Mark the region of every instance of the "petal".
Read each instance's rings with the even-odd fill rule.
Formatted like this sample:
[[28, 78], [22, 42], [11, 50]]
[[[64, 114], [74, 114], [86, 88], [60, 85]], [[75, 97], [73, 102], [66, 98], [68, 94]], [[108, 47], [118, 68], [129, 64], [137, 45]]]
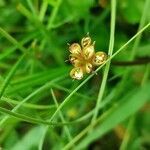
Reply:
[[93, 59], [93, 64], [97, 66], [103, 64], [107, 59], [107, 54], [104, 52], [100, 51], [96, 53]]
[[69, 46], [69, 51], [73, 54], [80, 54], [81, 52], [81, 48], [79, 44], [78, 43], [74, 43]]
[[70, 72], [70, 74], [71, 78], [75, 79], [80, 80], [83, 78], [83, 70], [79, 67], [75, 68], [73, 68]]

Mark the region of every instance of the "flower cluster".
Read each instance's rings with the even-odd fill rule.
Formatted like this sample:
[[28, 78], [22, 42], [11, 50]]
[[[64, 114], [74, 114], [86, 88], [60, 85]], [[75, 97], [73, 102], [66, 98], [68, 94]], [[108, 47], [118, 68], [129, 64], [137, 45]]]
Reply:
[[69, 59], [71, 63], [71, 64], [75, 67], [71, 70], [70, 75], [73, 79], [81, 80], [82, 79], [84, 74], [86, 73], [90, 73], [94, 70], [95, 66], [98, 66], [102, 64], [106, 61], [107, 57], [106, 53], [101, 51], [97, 52], [95, 52], [94, 45], [95, 47], [95, 42], [92, 42], [90, 37], [89, 36], [85, 36], [87, 37], [82, 38], [81, 43], [81, 47], [79, 43], [74, 43], [70, 45], [69, 46], [69, 50], [71, 54], [69, 55]]

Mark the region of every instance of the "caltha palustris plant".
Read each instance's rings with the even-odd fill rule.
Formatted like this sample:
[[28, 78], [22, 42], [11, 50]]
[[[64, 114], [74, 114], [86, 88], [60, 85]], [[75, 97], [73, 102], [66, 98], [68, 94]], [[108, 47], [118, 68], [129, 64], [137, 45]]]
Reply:
[[95, 52], [95, 47], [94, 49], [95, 44], [95, 40], [93, 43], [89, 35], [86, 35], [88, 36], [82, 38], [81, 42], [81, 46], [79, 43], [74, 43], [70, 45], [69, 46], [69, 50], [71, 54], [69, 56], [69, 60], [74, 67], [70, 72], [71, 79], [72, 78], [77, 80], [81, 80], [86, 72], [88, 74], [93, 72], [96, 67], [102, 64], [106, 61], [107, 57], [106, 53], [102, 51]]

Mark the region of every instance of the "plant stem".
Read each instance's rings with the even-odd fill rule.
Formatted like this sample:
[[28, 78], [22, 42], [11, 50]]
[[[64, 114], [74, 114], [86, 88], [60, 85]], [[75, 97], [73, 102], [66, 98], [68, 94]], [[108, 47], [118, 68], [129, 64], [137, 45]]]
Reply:
[[[91, 121], [91, 123], [94, 123], [98, 115], [99, 107], [100, 104], [102, 100], [104, 93], [106, 85], [107, 80], [110, 67], [110, 65], [111, 61], [109, 61], [106, 65], [104, 72], [103, 78], [102, 80], [102, 84], [101, 84], [98, 96], [95, 108], [95, 111], [93, 117]], [[114, 45], [114, 41], [115, 37], [114, 39], [115, 31], [115, 25], [116, 9], [116, 0], [111, 0], [111, 26], [110, 39], [109, 46], [108, 55], [111, 56], [112, 56]]]

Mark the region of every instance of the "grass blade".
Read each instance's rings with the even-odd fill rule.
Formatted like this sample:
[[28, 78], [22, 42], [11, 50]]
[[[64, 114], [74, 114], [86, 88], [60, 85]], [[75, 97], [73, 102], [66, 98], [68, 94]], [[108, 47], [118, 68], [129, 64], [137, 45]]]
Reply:
[[1, 87], [0, 92], [0, 100], [3, 95], [5, 91], [5, 90], [7, 87], [12, 77], [15, 73], [18, 67], [26, 55], [27, 54], [23, 54], [12, 68], [5, 79]]

